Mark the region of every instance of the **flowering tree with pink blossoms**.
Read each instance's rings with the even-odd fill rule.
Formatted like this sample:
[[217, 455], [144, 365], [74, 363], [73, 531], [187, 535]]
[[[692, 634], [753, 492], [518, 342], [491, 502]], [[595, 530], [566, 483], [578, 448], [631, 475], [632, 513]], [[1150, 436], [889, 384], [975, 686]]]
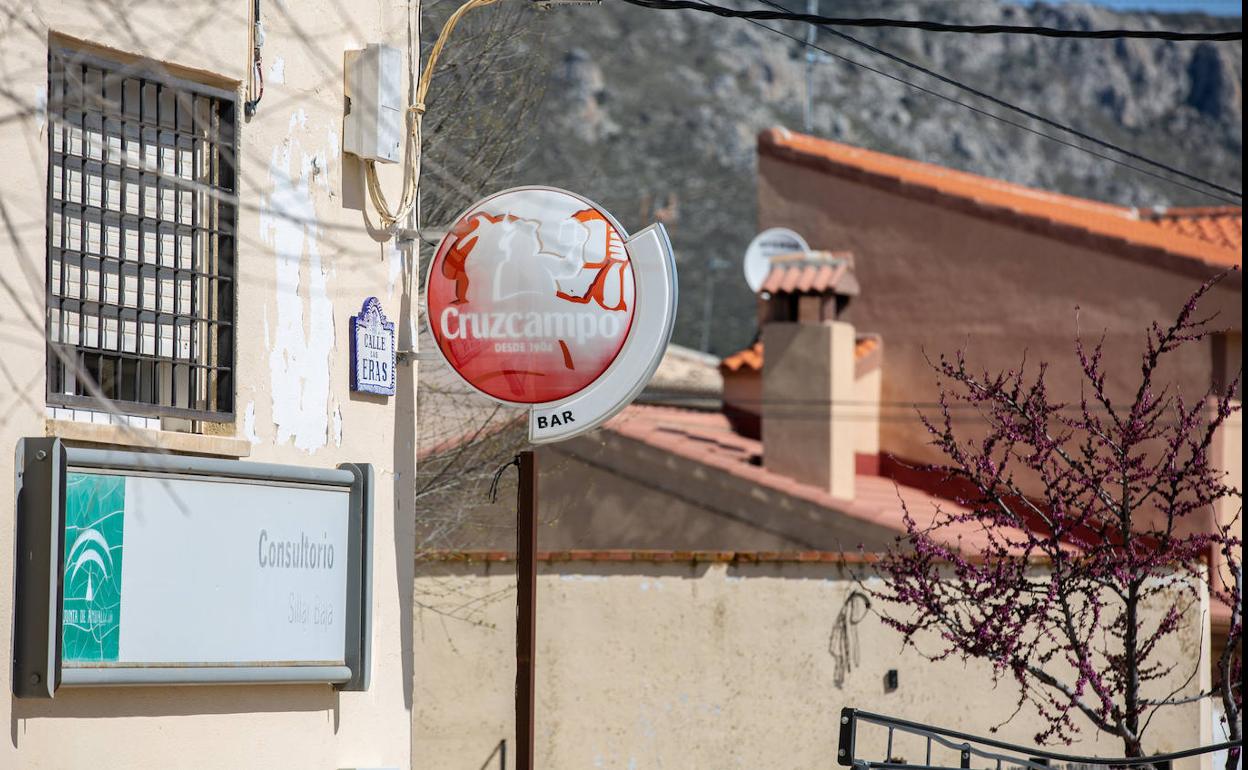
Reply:
[[[1226, 391], [1202, 393], [1194, 400], [1160, 381], [1159, 367], [1179, 349], [1208, 339], [1211, 319], [1197, 316], [1197, 305], [1216, 280], [1197, 290], [1171, 325], [1150, 327], [1135, 395], [1120, 402], [1107, 389], [1102, 345], [1075, 344], [1084, 390], [1078, 403], [1056, 403], [1046, 386], [1045, 364], [1032, 377], [1020, 369], [999, 374], [973, 373], [962, 354], [933, 363], [941, 382], [940, 413], [924, 420], [932, 441], [948, 461], [934, 468], [962, 492], [952, 507], [921, 523], [906, 510], [907, 532], [881, 562], [888, 586], [875, 592], [887, 607], [882, 617], [911, 643], [937, 638], [941, 647], [929, 656], [990, 660], [998, 678], [1013, 678], [1020, 690], [1018, 710], [1030, 703], [1048, 726], [1036, 734], [1037, 743], [1070, 742], [1083, 721], [1121, 740], [1127, 757], [1145, 756], [1145, 731], [1165, 710], [1206, 697], [1221, 699], [1232, 738], [1240, 738], [1242, 630], [1238, 521], [1221, 526], [1212, 512], [1215, 502], [1241, 494], [1210, 461], [1210, 448], [1220, 427], [1238, 408], [1239, 375]], [[1208, 692], [1193, 693], [1191, 685], [1210, 661], [1175, 656], [1163, 643], [1180, 633], [1182, 618], [1200, 604], [1204, 585], [1233, 611], [1226, 653], [1213, 663], [1215, 686]], [[987, 431], [971, 439], [957, 435], [953, 414], [966, 407], [980, 414]], [[958, 545], [954, 533], [970, 524], [984, 533], [974, 548]], [[1216, 553], [1226, 569], [1208, 569]], [[1232, 750], [1229, 767], [1239, 758]]]

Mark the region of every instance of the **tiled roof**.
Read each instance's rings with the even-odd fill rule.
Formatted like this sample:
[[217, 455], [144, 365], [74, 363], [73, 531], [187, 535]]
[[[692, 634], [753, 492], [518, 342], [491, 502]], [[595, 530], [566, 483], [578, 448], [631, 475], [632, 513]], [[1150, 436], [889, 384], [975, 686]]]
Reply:
[[1164, 229], [1207, 242], [1227, 249], [1242, 250], [1242, 207], [1222, 206], [1220, 207], [1183, 207], [1141, 213], [1145, 219], [1155, 223]]
[[[771, 471], [758, 462], [762, 455], [762, 443], [734, 432], [724, 414], [667, 407], [638, 405], [634, 403], [604, 426], [612, 432], [699, 463], [711, 470], [726, 472], [752, 483], [861, 521], [901, 532], [906, 531], [903, 517], [906, 510], [919, 522], [930, 520], [938, 507], [947, 511], [957, 511], [958, 505], [880, 476], [858, 475], [855, 481], [855, 497], [851, 500], [834, 498], [826, 491]], [[944, 535], [972, 548], [986, 544], [982, 527], [967, 522], [942, 529]], [[701, 474], [696, 483], [715, 484], [714, 477]]]
[[723, 359], [720, 364], [721, 371], [728, 372], [734, 372], [744, 369], [754, 371], [760, 371], [763, 364], [763, 343], [759, 341], [754, 343], [749, 347], [731, 355]]
[[833, 291], [843, 295], [857, 295], [858, 286], [852, 277], [850, 255], [846, 253], [815, 252], [810, 254], [799, 254], [779, 256], [772, 259], [770, 271], [759, 290], [774, 294], [787, 293], [820, 293]]
[[[735, 372], [741, 370], [761, 371], [764, 362], [763, 349], [763, 343], [759, 341], [746, 348], [723, 359], [720, 364], [720, 370], [724, 372]], [[880, 338], [875, 335], [861, 335], [856, 341], [854, 355], [856, 361], [860, 361], [880, 347]]]
[[[764, 131], [759, 138], [759, 154], [811, 167], [824, 172], [878, 186], [911, 197], [953, 207], [977, 215], [998, 216], [1018, 226], [1036, 229], [1056, 237], [1088, 241], [1101, 248], [1130, 248], [1216, 267], [1242, 265], [1240, 208], [1234, 207], [1234, 239], [1210, 238], [1203, 220], [1166, 223], [1159, 227], [1157, 220], [1132, 209], [1050, 192], [796, 133], [780, 127]], [[1216, 229], [1221, 232], [1230, 217], [1219, 213]]]
[[856, 342], [854, 354], [855, 360], [859, 361], [868, 356], [880, 347], [880, 338], [876, 335], [865, 335], [858, 338]]
[[646, 394], [685, 394], [717, 399], [722, 393], [722, 377], [718, 368], [719, 360], [713, 355], [674, 344], [669, 344], [657, 369], [646, 387]]

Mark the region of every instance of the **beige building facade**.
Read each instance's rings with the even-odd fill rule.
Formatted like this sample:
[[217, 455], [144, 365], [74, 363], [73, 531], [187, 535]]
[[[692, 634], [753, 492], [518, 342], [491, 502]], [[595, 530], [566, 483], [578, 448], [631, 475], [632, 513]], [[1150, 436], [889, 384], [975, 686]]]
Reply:
[[[888, 348], [879, 394], [877, 468], [901, 482], [931, 489], [934, 479], [912, 472], [913, 465], [942, 461], [914, 414], [935, 415], [939, 392], [932, 362], [961, 350], [972, 370], [997, 373], [1025, 368], [1033, 378], [1044, 362], [1050, 401], [1077, 404], [1084, 385], [1074, 343], [1079, 336], [1088, 347], [1102, 342], [1106, 387], [1118, 403], [1128, 402], [1138, 387], [1146, 330], [1154, 323], [1168, 325], [1203, 282], [1219, 279], [1199, 304], [1198, 316], [1212, 318], [1209, 337], [1169, 355], [1155, 379], [1190, 401], [1227, 388], [1242, 372], [1242, 206], [1218, 206], [1135, 209], [1040, 190], [775, 128], [759, 134], [759, 226], [795, 228], [815, 247], [852, 251], [860, 290], [840, 318], [859, 330], [879, 334]], [[1210, 454], [1231, 488], [1242, 490], [1242, 413], [1236, 412], [1216, 435]], [[1242, 507], [1242, 496], [1224, 498], [1198, 527], [1230, 526]], [[1214, 602], [1215, 638], [1224, 639], [1231, 615], [1225, 605]], [[956, 426], [966, 438], [980, 429], [973, 418], [960, 417]], [[1222, 555], [1213, 552], [1209, 560], [1225, 572]]]
[[[363, 5], [322, 0], [263, 3], [263, 97], [250, 115], [244, 107], [253, 59], [252, 3], [109, 4], [59, 1], [1, 4], [0, 41], [0, 243], [0, 543], [0, 658], [10, 660], [14, 630], [14, 455], [23, 437], [59, 437], [71, 445], [332, 468], [343, 462], [370, 463], [375, 471], [371, 686], [364, 692], [341, 692], [328, 684], [63, 688], [47, 701], [14, 698], [10, 666], [2, 670], [0, 768], [406, 768], [410, 765], [411, 657], [410, 615], [412, 534], [410, 486], [415, 460], [415, 367], [400, 368], [395, 397], [366, 396], [349, 390], [348, 319], [373, 295], [399, 327], [399, 346], [411, 348], [406, 256], [371, 226], [363, 207], [361, 168], [342, 154], [343, 53], [379, 41], [407, 50], [408, 4]], [[110, 85], [76, 102], [66, 94], [89, 91], [101, 72], [130, 78], [114, 100]], [[66, 372], [78, 354], [112, 405]], [[144, 354], [173, 361], [135, 374], [130, 363]], [[205, 164], [182, 165], [183, 140]], [[208, 105], [218, 133], [198, 133]], [[50, 352], [49, 337], [67, 344], [68, 360]], [[204, 185], [164, 185], [172, 172]], [[398, 190], [398, 178], [387, 169], [382, 184]], [[121, 305], [120, 313], [97, 312], [97, 304]], [[182, 261], [194, 241], [195, 265]], [[118, 231], [144, 237], [134, 245]], [[200, 322], [198, 337], [185, 331]]]
[[[920, 651], [902, 647], [900, 635], [880, 623], [867, 594], [880, 581], [867, 566], [839, 553], [780, 554], [604, 551], [538, 554], [536, 764], [549, 770], [742, 767], [760, 770], [836, 766], [840, 709], [852, 707], [981, 735], [1010, 716], [1017, 704], [1017, 691], [1007, 678], [994, 686], [990, 667], [979, 661], [928, 661], [919, 652], [937, 653], [936, 639], [920, 640]], [[514, 746], [514, 565], [506, 553], [460, 553], [417, 562], [415, 587], [417, 683], [413, 741], [417, 768], [501, 768], [498, 753]], [[1151, 726], [1145, 750], [1162, 753], [1209, 742], [1208, 700], [1173, 709]], [[1209, 645], [1204, 609], [1192, 605], [1165, 655], [1194, 664]], [[992, 737], [1029, 746], [1043, 723], [1026, 707]], [[1121, 745], [1084, 726], [1076, 744], [1058, 749], [1080, 755], [1121, 756]], [[887, 734], [877, 727], [859, 734], [860, 758], [883, 760]], [[925, 761], [922, 741], [898, 736], [892, 755], [913, 763]], [[1184, 692], [1197, 692], [1204, 674], [1183, 683], [1192, 668], [1180, 666], [1173, 683]], [[958, 757], [936, 750], [932, 764], [957, 767]], [[1176, 761], [1175, 770], [1197, 770], [1202, 759]]]
[[[1242, 264], [1242, 208], [1228, 207], [1142, 211], [1053, 193], [816, 138], [777, 128], [759, 136], [759, 227], [793, 227], [815, 247], [852, 251], [860, 291], [840, 317], [862, 332], [879, 333], [888, 349], [881, 394], [880, 451], [910, 461], [936, 461], [924, 432], [908, 417], [937, 400], [936, 376], [928, 360], [963, 350], [973, 368], [995, 372], [1049, 363], [1048, 381], [1053, 399], [1078, 399], [1080, 373], [1073, 345], [1078, 334], [1089, 344], [1104, 339], [1107, 383], [1114, 394], [1133, 394], [1137, 386], [1145, 331], [1154, 322], [1170, 322], [1201, 283]], [[1193, 397], [1203, 396], [1214, 383], [1228, 383], [1242, 363], [1242, 273], [1233, 270], [1203, 299], [1202, 313], [1217, 316], [1218, 336], [1183, 350], [1159, 376]]]

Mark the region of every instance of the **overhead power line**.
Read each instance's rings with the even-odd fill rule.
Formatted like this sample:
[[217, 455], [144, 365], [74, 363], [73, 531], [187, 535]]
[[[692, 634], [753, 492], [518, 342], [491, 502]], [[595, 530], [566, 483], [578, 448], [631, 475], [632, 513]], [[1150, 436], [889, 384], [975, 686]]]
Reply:
[[[836, 59], [902, 84], [910, 88], [966, 109], [975, 113], [1037, 136], [1148, 176], [1233, 205], [1242, 205], [1242, 193], [1155, 161], [1094, 137], [1088, 137], [1088, 140], [1130, 157], [1137, 157], [1147, 163], [1214, 189], [1221, 190], [1240, 199], [1235, 200], [1135, 165], [981, 108], [813, 43], [809, 43], [796, 36], [751, 19], [745, 20], [767, 31], [822, 52]], [[1029, 116], [1033, 113], [936, 73], [895, 55], [864, 43], [847, 35], [830, 30], [851, 42], [862, 45], [897, 62], [924, 72], [990, 100], [1016, 112]], [[1037, 119], [1083, 138], [1083, 133], [1042, 116], [1036, 116]], [[769, 0], [758, 0], [769, 4]]]
[[836, 17], [791, 12], [786, 9], [778, 11], [742, 10], [685, 0], [624, 0], [635, 5], [662, 10], [696, 10], [726, 17], [762, 21], [793, 21], [823, 25], [872, 28], [904, 28], [935, 32], [974, 34], [1015, 34], [1067, 39], [1149, 39], [1173, 41], [1243, 41], [1242, 30], [1206, 32], [1182, 32], [1166, 30], [1124, 29], [1089, 30], [1065, 29], [1039, 26], [950, 24], [930, 21], [876, 18]]
[[[1242, 192], [1216, 183], [1140, 154], [1060, 122], [1054, 119], [1018, 106], [996, 96], [942, 74], [821, 23], [813, 23], [830, 34], [895, 62], [997, 105], [1091, 143], [1188, 180], [1236, 197], [1242, 201]], [[783, 8], [771, 0], [757, 0], [773, 8]], [[1226, 201], [1234, 204], [1239, 201]], [[1068, 145], [1085, 149], [1077, 145]]]

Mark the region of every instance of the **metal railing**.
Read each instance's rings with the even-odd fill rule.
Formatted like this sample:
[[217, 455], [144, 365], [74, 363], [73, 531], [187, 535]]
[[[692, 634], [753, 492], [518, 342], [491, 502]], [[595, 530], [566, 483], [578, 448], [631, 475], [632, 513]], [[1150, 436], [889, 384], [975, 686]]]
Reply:
[[[983, 759], [996, 770], [1020, 768], [1026, 770], [1051, 770], [1056, 765], [1108, 768], [1135, 766], [1167, 767], [1174, 760], [1224, 750], [1242, 748], [1242, 741], [1237, 740], [1147, 757], [1120, 758], [1087, 757], [1054, 752], [1039, 748], [1019, 746], [1002, 741], [851, 708], [843, 708], [841, 714], [837, 760], [839, 765], [860, 770], [895, 770], [921, 768], [928, 770], [964, 770], [972, 767], [973, 758]], [[886, 747], [884, 760], [870, 760], [860, 756], [857, 743], [859, 726], [862, 722], [886, 728]], [[909, 762], [894, 758], [894, 739], [898, 733], [919, 736], [925, 742], [924, 763]], [[932, 763], [934, 745], [959, 753], [959, 768]]]

